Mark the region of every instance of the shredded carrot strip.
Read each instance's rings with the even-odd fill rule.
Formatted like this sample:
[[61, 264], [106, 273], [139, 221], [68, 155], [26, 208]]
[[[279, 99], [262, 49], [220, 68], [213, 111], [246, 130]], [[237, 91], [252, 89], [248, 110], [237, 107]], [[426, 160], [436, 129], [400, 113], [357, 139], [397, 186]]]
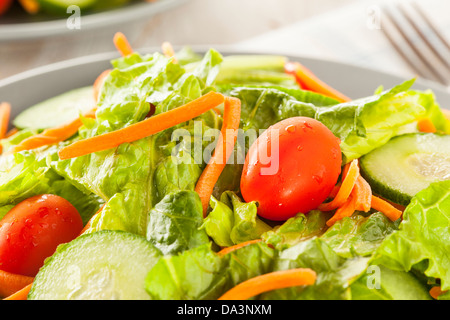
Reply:
[[209, 92], [203, 96], [182, 106], [149, 118], [137, 123], [118, 130], [83, 140], [78, 141], [64, 148], [59, 151], [59, 156], [61, 160], [73, 158], [109, 149], [115, 148], [124, 143], [130, 143], [144, 138], [172, 127], [176, 125], [190, 120], [219, 105], [225, 100], [222, 94], [214, 92]]
[[346, 203], [345, 203], [340, 207], [338, 208], [332, 218], [331, 218], [326, 222], [327, 226], [331, 227], [336, 222], [346, 217], [348, 217], [352, 216], [356, 209], [356, 204], [357, 198], [353, 196], [350, 196]]
[[336, 197], [340, 189], [341, 185], [341, 183], [339, 183], [335, 186], [334, 186], [329, 196], [329, 197], [334, 198]]
[[103, 205], [91, 218], [85, 226], [80, 233], [80, 236], [86, 232], [91, 226], [92, 225], [92, 221], [99, 215], [100, 215], [105, 205]]
[[35, 14], [39, 12], [40, 8], [40, 7], [39, 3], [35, 0], [19, 0], [20, 5], [21, 5], [26, 12], [30, 14]]
[[4, 300], [8, 300], [15, 301], [13, 300], [20, 301], [27, 300], [28, 296], [33, 284], [31, 283], [22, 289], [18, 291], [4, 299]]
[[206, 215], [210, 199], [215, 185], [233, 151], [237, 139], [238, 129], [240, 124], [241, 102], [239, 99], [226, 97], [224, 107], [223, 123], [221, 133], [218, 139], [214, 153], [206, 167], [202, 173], [196, 185], [195, 190], [199, 195], [202, 202], [204, 215]]
[[34, 278], [26, 276], [15, 274], [0, 270], [0, 297], [6, 297], [11, 295], [33, 282]]
[[450, 110], [446, 109], [441, 109], [441, 110], [446, 118], [450, 121]]
[[6, 135], [5, 138], [8, 138], [19, 132], [20, 131], [16, 128], [12, 128], [14, 129], [9, 130]]
[[371, 208], [372, 195], [372, 191], [370, 186], [368, 182], [360, 175], [358, 178], [354, 188], [353, 193], [356, 199], [356, 210], [365, 212], [369, 212]]
[[444, 293], [446, 293], [446, 291], [442, 291], [441, 287], [439, 286], [435, 286], [430, 289], [429, 293], [433, 298], [437, 300], [440, 295]]
[[162, 45], [162, 50], [163, 54], [167, 57], [172, 58], [174, 59], [172, 60], [174, 63], [178, 63], [177, 58], [176, 60], [175, 52], [171, 44], [172, 43], [166, 42], [165, 41]]
[[346, 96], [322, 81], [308, 69], [304, 66], [297, 62], [289, 62], [285, 64], [285, 69], [286, 73], [294, 75], [299, 85], [302, 89], [311, 91], [319, 93], [335, 99], [341, 102], [347, 102], [352, 100]]
[[128, 39], [126, 37], [123, 33], [119, 32], [117, 32], [114, 36], [113, 40], [115, 45], [117, 49], [123, 57], [129, 56], [129, 55], [133, 54], [134, 51], [129, 43]]
[[319, 205], [318, 209], [322, 211], [330, 211], [338, 208], [346, 203], [353, 189], [360, 174], [359, 167], [357, 158], [345, 166], [343, 174], [343, 180], [340, 188], [335, 198], [330, 202]]
[[315, 283], [317, 275], [312, 269], [291, 269], [289, 270], [277, 271], [252, 278], [239, 284], [221, 296], [218, 300], [246, 300], [250, 298], [269, 291], [291, 287], [300, 286], [312, 285]]
[[8, 103], [0, 103], [0, 139], [2, 139], [6, 137], [8, 130], [9, 123], [11, 111], [11, 105]]
[[252, 240], [244, 242], [241, 243], [236, 245], [225, 248], [218, 252], [218, 255], [222, 257], [234, 251], [252, 244], [259, 243], [263, 241], [260, 239], [256, 239], [258, 240]]
[[418, 122], [418, 130], [421, 132], [432, 133], [436, 133], [437, 131], [437, 130], [433, 123], [430, 119], [426, 118], [427, 119], [423, 119]]
[[372, 195], [372, 199], [371, 204], [372, 208], [386, 215], [391, 221], [395, 221], [399, 219], [402, 216], [403, 212], [399, 210], [392, 205], [388, 202], [378, 197]]
[[100, 74], [95, 81], [93, 87], [94, 93], [94, 97], [95, 101], [98, 101], [99, 95], [104, 82], [106, 78], [110, 73], [112, 71], [111, 69], [107, 69]]
[[[58, 143], [66, 140], [76, 134], [83, 123], [80, 118], [78, 118], [70, 122], [57, 127], [44, 130], [43, 132], [30, 137], [24, 140], [14, 148], [13, 152], [18, 152], [26, 150], [30, 150], [49, 145]], [[95, 118], [95, 110], [97, 109], [93, 109], [84, 115], [84, 117], [91, 118]]]

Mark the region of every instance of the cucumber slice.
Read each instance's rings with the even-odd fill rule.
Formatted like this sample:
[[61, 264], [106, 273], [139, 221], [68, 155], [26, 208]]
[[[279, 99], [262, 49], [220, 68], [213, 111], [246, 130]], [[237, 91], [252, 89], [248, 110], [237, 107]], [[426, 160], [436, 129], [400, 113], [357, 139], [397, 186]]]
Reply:
[[149, 242], [144, 238], [134, 234], [121, 231], [101, 231], [84, 235], [63, 246], [50, 258], [46, 262], [36, 277], [28, 297], [29, 300], [146, 300], [150, 299], [145, 289], [145, 277], [160, 257], [160, 252]]
[[445, 180], [450, 180], [450, 135], [441, 135], [429, 133], [414, 133], [412, 134], [407, 134], [396, 137], [383, 146], [374, 150], [360, 159], [361, 173], [371, 186], [374, 193], [394, 202], [405, 206], [409, 204], [413, 196], [420, 191], [428, 187], [433, 182]]
[[45, 129], [54, 127], [74, 120], [80, 116], [80, 113], [84, 113], [92, 109], [95, 105], [93, 86], [90, 86], [73, 90], [47, 100], [31, 107], [24, 111], [16, 117], [13, 123], [18, 129]]

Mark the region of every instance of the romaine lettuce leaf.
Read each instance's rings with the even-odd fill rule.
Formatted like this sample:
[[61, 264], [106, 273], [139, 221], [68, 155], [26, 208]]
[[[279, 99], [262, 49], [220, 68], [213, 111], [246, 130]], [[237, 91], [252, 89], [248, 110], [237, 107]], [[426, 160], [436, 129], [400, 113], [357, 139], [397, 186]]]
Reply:
[[262, 294], [260, 299], [279, 300], [345, 300], [351, 299], [351, 293], [350, 288], [351, 284], [364, 274], [368, 266], [369, 258], [364, 257], [344, 258], [336, 254], [336, 252], [323, 241], [318, 238], [314, 238], [301, 242], [281, 252], [274, 263], [274, 271], [281, 270], [286, 270], [296, 268], [309, 268], [313, 270], [317, 273], [316, 283], [311, 286], [286, 288]]
[[326, 221], [330, 218], [330, 214], [315, 210], [308, 213], [307, 215], [300, 213], [294, 217], [289, 219], [282, 224], [267, 232], [262, 235], [262, 239], [267, 243], [273, 246], [279, 250], [284, 250], [302, 241], [304, 241], [310, 238], [320, 236], [327, 230]]
[[0, 156], [0, 217], [2, 217], [17, 204], [26, 199], [37, 195], [46, 194], [55, 194], [69, 201], [77, 210], [80, 214], [84, 223], [88, 221], [95, 212], [99, 209], [103, 202], [96, 194], [82, 192], [55, 172], [47, 163], [48, 159], [55, 159], [56, 155], [56, 148], [52, 147], [33, 151], [28, 151]]
[[389, 220], [385, 215], [379, 212], [375, 212], [366, 217], [357, 213], [351, 217], [347, 217], [338, 221], [323, 234], [319, 237], [328, 244], [335, 252], [344, 257], [351, 257], [355, 255], [365, 256], [369, 256], [375, 251], [388, 235], [397, 230], [399, 224]]
[[173, 255], [199, 246], [205, 244], [209, 244], [209, 240], [205, 231], [199, 228], [203, 221], [203, 210], [201, 201], [199, 195], [193, 191], [181, 191], [169, 194], [162, 199], [155, 207], [150, 210], [147, 231], [147, 239], [165, 255]]
[[212, 210], [205, 219], [202, 227], [206, 230], [206, 233], [220, 246], [230, 246], [246, 241], [260, 239], [262, 234], [272, 229], [271, 227], [261, 220], [257, 215], [257, 207], [255, 202], [248, 203], [242, 202], [238, 196], [232, 192], [224, 192], [220, 202], [214, 198], [211, 201]]
[[404, 271], [410, 271], [420, 263], [426, 262], [426, 266], [423, 271], [426, 276], [440, 281], [443, 291], [450, 290], [450, 259], [448, 254], [448, 250], [450, 246], [450, 238], [448, 232], [450, 225], [450, 180], [432, 183], [427, 189], [423, 190], [416, 195], [404, 212], [403, 216], [403, 220], [399, 226], [399, 230], [394, 232], [385, 239], [374, 255], [372, 264], [377, 265], [383, 265], [393, 270]]
[[[202, 157], [198, 162], [195, 145], [196, 135], [202, 135], [214, 125], [216, 130], [221, 124], [216, 114], [211, 111], [197, 118], [198, 122], [191, 121], [131, 143], [125, 143], [114, 149], [102, 151], [77, 158], [63, 161], [53, 161], [52, 166], [56, 171], [79, 188], [88, 190], [102, 198], [108, 205], [92, 226], [90, 231], [113, 228], [135, 233], [145, 236], [147, 232], [148, 213], [169, 193], [184, 190], [192, 190], [205, 164]], [[188, 74], [180, 65], [172, 63], [170, 59], [158, 54], [142, 57], [136, 54], [113, 61], [115, 68], [106, 79], [100, 94], [96, 120], [86, 122], [79, 134], [83, 137], [88, 137], [119, 129], [142, 120], [148, 115], [152, 104], [156, 113], [164, 112], [170, 109], [175, 108], [201, 96], [213, 82], [222, 58], [216, 51], [210, 50], [194, 70]], [[194, 134], [177, 144], [173, 135], [177, 128]], [[195, 132], [197, 123], [200, 123], [200, 133]], [[202, 143], [201, 148], [207, 145]]]
[[221, 257], [214, 252], [208, 244], [184, 252], [179, 255], [174, 255], [162, 257], [150, 271], [146, 279], [146, 289], [152, 299], [159, 300], [213, 300], [218, 298], [224, 293], [239, 283], [262, 274], [270, 272], [276, 252], [262, 243], [247, 246]]

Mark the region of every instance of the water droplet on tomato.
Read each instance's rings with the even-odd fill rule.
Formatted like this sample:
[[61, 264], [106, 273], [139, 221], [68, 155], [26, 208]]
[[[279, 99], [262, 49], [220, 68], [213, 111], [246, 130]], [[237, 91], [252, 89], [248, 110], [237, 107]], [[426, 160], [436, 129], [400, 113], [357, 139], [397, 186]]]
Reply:
[[47, 227], [50, 226], [46, 223], [40, 223], [39, 226], [43, 229], [49, 228]]
[[286, 127], [285, 130], [289, 133], [294, 133], [296, 130], [296, 126], [294, 125], [290, 125]]
[[303, 146], [299, 145], [297, 148], [298, 151], [302, 151], [303, 150]]
[[49, 215], [49, 211], [48, 208], [42, 207], [38, 209], [38, 213], [41, 218], [44, 218]]
[[313, 175], [313, 179], [318, 183], [320, 183], [318, 184], [322, 183], [323, 179], [323, 177], [317, 175]]

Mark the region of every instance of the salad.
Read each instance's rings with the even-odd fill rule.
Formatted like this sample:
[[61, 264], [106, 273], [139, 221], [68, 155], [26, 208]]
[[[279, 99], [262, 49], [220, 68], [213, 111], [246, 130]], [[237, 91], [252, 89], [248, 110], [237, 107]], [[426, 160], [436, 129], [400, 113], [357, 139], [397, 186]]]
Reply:
[[[27, 13], [32, 15], [40, 13], [50, 15], [67, 15], [67, 8], [72, 5], [78, 6], [81, 10], [89, 12], [103, 11], [106, 10], [119, 7], [131, 2], [135, 2], [135, 0], [78, 0], [74, 1], [58, 0], [0, 0], [0, 16], [8, 13], [12, 6], [17, 6]], [[141, 0], [139, 1], [154, 2], [158, 0]]]
[[225, 57], [212, 48], [202, 56], [188, 48], [175, 52], [169, 43], [163, 43], [162, 52], [144, 55], [134, 51], [123, 34], [117, 33], [113, 41], [121, 54], [89, 87], [76, 89], [31, 107], [12, 120], [13, 129], [8, 129], [11, 105], [5, 102], [0, 105], [0, 295], [7, 300], [119, 299], [126, 300], [279, 300], [313, 299], [318, 300], [421, 300], [449, 298], [450, 156], [450, 112], [440, 107], [432, 92], [412, 90], [413, 78], [390, 88], [375, 88], [372, 96], [353, 100], [329, 86], [300, 63], [272, 55], [238, 55]]

